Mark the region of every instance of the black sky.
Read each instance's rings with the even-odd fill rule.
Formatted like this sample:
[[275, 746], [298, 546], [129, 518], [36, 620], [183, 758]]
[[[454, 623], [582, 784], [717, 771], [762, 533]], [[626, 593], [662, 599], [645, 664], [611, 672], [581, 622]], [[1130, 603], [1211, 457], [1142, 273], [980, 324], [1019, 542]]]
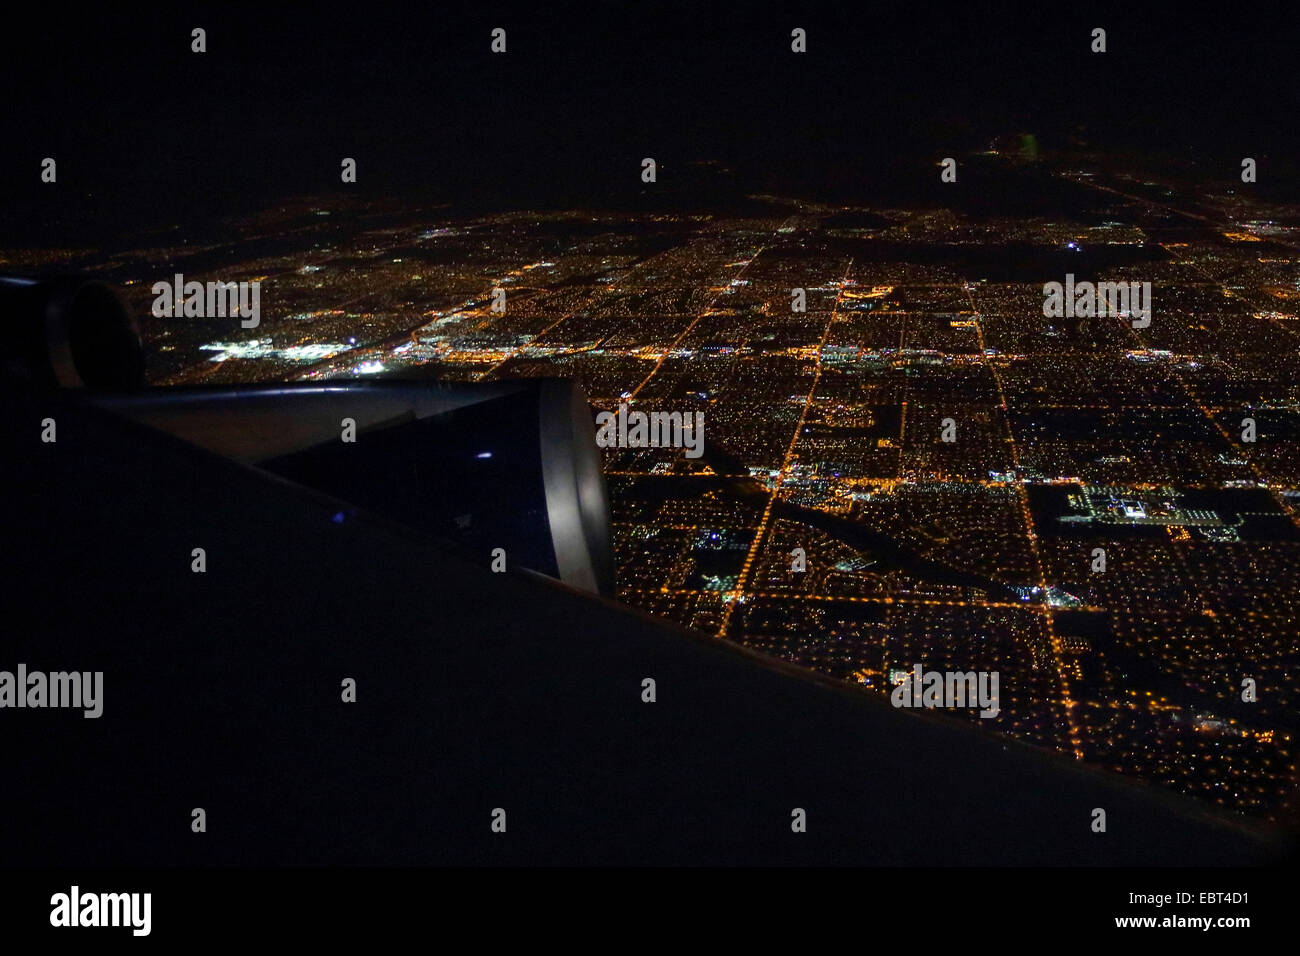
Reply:
[[[465, 205], [618, 204], [639, 189], [639, 161], [655, 156], [668, 183], [693, 160], [718, 159], [731, 171], [733, 187], [852, 199], [888, 195], [891, 179], [931, 175], [936, 158], [979, 148], [995, 135], [1033, 130], [1046, 150], [1081, 136], [1091, 145], [1231, 169], [1246, 155], [1285, 164], [1294, 152], [1300, 93], [1293, 64], [1299, 18], [1285, 7], [1223, 5], [1218, 11], [1145, 5], [972, 5], [957, 11], [944, 4], [605, 4], [584, 9], [553, 4], [516, 8], [487, 3], [390, 9], [375, 5], [283, 9], [191, 6], [149, 12], [40, 6], [27, 30], [8, 31], [0, 41], [0, 82], [8, 91], [8, 135], [1, 155], [6, 239], [125, 230], [145, 221], [216, 215], [291, 195], [338, 192], [340, 158], [358, 159], [357, 194], [444, 198]], [[59, 159], [58, 194], [38, 181], [39, 161], [48, 154]], [[490, 29], [507, 29], [508, 54], [489, 53]], [[790, 29], [807, 29], [809, 53], [790, 52]], [[190, 29], [207, 29], [208, 53], [190, 53]], [[1108, 53], [1089, 52], [1094, 26], [1108, 29]]]

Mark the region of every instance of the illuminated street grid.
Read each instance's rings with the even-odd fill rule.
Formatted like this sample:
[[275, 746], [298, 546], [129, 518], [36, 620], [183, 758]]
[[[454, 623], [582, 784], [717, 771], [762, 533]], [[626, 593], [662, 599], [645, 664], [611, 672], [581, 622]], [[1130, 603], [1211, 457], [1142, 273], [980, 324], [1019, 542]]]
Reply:
[[[289, 203], [237, 225], [245, 236], [291, 238], [292, 251], [249, 260], [235, 246], [152, 248], [104, 259], [81, 249], [3, 253], [10, 264], [96, 269], [125, 287], [139, 314], [148, 316], [150, 284], [175, 269], [195, 277], [262, 281], [262, 326], [246, 331], [230, 320], [144, 319], [155, 382], [202, 383], [428, 374], [466, 382], [539, 375], [578, 378], [597, 407], [705, 413], [705, 456], [690, 460], [676, 448], [607, 449], [621, 598], [662, 617], [887, 694], [892, 672], [912, 668], [999, 671], [1002, 715], [993, 721], [959, 710], [950, 716], [1262, 818], [1283, 813], [1294, 789], [1300, 566], [1300, 281], [1292, 209], [1263, 209], [1238, 196], [1201, 195], [1198, 211], [1185, 213], [1124, 182], [1066, 173], [1113, 204], [1104, 222], [969, 220], [948, 210], [850, 209], [756, 196], [753, 216], [525, 211], [474, 218], [323, 200]], [[1114, 253], [1101, 278], [1152, 282], [1155, 313], [1148, 329], [1104, 317], [1076, 326], [1043, 316], [1043, 284], [1103, 248]], [[963, 255], [1013, 242], [1063, 264], [1012, 280], [986, 278]], [[1243, 678], [1257, 681], [1258, 703], [1240, 701]], [[491, 311], [492, 288], [506, 289], [506, 313]], [[1241, 420], [1255, 418], [1259, 440], [1243, 442]], [[806, 289], [807, 311], [792, 312], [792, 288]], [[939, 440], [945, 418], [956, 421], [956, 442]], [[791, 571], [793, 549], [806, 552], [807, 571]], [[1105, 572], [1092, 572], [1094, 548], [1106, 551]]]

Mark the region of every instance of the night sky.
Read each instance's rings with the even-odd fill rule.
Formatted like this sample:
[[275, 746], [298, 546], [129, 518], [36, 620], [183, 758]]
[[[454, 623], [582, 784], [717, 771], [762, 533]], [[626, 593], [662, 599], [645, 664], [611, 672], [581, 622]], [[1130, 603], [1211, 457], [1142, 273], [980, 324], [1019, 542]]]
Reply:
[[[899, 3], [838, 10], [833, 5], [657, 5], [650, 11], [610, 4], [591, 12], [483, 4], [472, 11], [338, 9], [131, 13], [41, 7], [52, 28], [5, 32], [0, 70], [10, 108], [0, 172], [7, 191], [1, 238], [10, 242], [82, 241], [160, 222], [196, 222], [292, 196], [338, 192], [340, 158], [358, 159], [357, 195], [449, 201], [466, 208], [642, 204], [639, 160], [652, 155], [661, 167], [656, 202], [688, 194], [701, 204], [756, 190], [866, 204], [911, 196], [939, 157], [985, 148], [993, 138], [1032, 130], [1044, 151], [1079, 145], [1234, 172], [1245, 154], [1261, 160], [1260, 192], [1294, 197], [1297, 177], [1290, 175], [1300, 95], [1292, 70], [1298, 18], [1256, 7], [1211, 17], [1199, 10], [1093, 5], [1081, 13], [997, 7], [964, 10]], [[58, 191], [39, 182], [39, 161], [48, 154], [59, 160]], [[191, 54], [189, 32], [197, 24], [208, 30], [208, 53]], [[1108, 53], [1089, 52], [1092, 27], [1107, 28]], [[507, 29], [508, 53], [489, 53], [490, 30]], [[808, 30], [808, 54], [790, 52], [790, 29]], [[687, 165], [717, 159], [725, 170]]]

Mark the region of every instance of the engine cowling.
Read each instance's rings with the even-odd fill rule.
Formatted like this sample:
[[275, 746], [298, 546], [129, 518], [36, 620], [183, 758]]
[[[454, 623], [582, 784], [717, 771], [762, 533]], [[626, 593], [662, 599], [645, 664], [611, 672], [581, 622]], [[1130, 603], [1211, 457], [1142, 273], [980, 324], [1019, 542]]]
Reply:
[[6, 333], [0, 337], [0, 361], [5, 377], [42, 387], [82, 388], [122, 392], [140, 387], [144, 381], [144, 355], [137, 323], [111, 289], [102, 282], [74, 277], [34, 278], [0, 275], [0, 318]]

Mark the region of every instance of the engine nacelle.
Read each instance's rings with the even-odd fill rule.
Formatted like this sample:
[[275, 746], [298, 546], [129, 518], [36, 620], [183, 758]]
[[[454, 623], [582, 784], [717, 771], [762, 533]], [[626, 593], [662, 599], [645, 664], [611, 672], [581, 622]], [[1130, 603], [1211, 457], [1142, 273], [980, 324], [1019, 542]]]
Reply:
[[0, 278], [0, 359], [4, 377], [38, 386], [120, 391], [138, 388], [144, 382], [144, 358], [138, 326], [114, 292], [102, 282], [72, 277], [42, 279], [6, 276]]

